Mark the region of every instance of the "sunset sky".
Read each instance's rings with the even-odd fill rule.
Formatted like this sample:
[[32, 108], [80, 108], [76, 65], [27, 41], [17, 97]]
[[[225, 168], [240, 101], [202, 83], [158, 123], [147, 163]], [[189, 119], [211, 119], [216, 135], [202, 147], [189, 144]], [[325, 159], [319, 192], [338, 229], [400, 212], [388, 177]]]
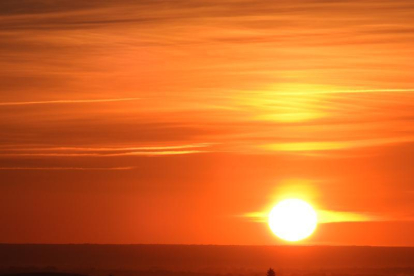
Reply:
[[268, 245], [284, 243], [272, 234], [265, 220], [266, 215], [277, 201], [291, 196], [304, 199], [318, 210], [320, 223], [314, 234], [299, 244], [414, 246], [414, 43], [414, 2], [409, 0], [358, 1], [294, 0], [263, 1], [255, 0], [111, 0], [92, 1], [71, 0], [0, 0], [0, 243], [141, 243], [174, 244], [247, 244]]

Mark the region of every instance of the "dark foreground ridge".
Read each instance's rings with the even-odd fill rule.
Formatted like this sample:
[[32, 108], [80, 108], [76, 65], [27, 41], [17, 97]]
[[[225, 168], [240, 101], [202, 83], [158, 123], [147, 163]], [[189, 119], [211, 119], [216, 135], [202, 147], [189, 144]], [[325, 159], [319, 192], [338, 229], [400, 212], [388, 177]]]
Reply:
[[[259, 272], [268, 267], [307, 269], [346, 268], [391, 268], [414, 267], [414, 248], [404, 247], [345, 247], [323, 246], [226, 246], [204, 245], [93, 245], [89, 244], [83, 245], [24, 245], [0, 244], [0, 267], [4, 268], [11, 267], [54, 267], [67, 272], [83, 272], [95, 269], [109, 269], [147, 270], [194, 271], [223, 272], [230, 268], [252, 269]], [[80, 268], [88, 270], [77, 270]]]

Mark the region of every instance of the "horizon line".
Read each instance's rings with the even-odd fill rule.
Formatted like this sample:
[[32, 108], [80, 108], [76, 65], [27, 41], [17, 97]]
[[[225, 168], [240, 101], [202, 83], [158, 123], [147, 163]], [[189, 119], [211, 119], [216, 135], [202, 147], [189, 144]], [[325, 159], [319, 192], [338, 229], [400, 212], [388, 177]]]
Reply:
[[173, 243], [4, 243], [0, 242], [0, 246], [5, 245], [19, 246], [30, 245], [40, 246], [44, 245], [59, 246], [73, 245], [74, 246], [88, 245], [97, 246], [211, 246], [234, 247], [348, 247], [371, 248], [414, 248], [414, 246], [388, 245], [346, 245], [324, 244], [270, 244], [266, 245], [252, 244], [251, 245], [245, 244], [195, 244]]

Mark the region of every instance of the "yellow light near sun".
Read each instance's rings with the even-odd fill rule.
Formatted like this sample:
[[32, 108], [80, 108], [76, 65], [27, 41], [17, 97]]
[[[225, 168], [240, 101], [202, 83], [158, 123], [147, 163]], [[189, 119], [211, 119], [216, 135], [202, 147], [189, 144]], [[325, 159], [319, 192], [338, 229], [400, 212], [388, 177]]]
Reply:
[[315, 230], [317, 226], [317, 214], [310, 204], [300, 199], [287, 199], [278, 203], [269, 213], [268, 222], [270, 228], [275, 235], [284, 240], [292, 242], [298, 241], [309, 237]]

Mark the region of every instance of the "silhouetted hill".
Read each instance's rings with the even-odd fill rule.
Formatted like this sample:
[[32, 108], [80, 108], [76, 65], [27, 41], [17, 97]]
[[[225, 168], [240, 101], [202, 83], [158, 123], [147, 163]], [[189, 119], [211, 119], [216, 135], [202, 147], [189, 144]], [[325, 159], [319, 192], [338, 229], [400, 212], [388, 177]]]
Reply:
[[414, 267], [414, 248], [402, 247], [345, 247], [323, 246], [233, 246], [195, 245], [22, 245], [0, 244], [0, 267], [55, 267], [62, 271], [72, 271], [90, 274], [88, 269], [100, 269], [113, 270], [117, 269], [130, 270], [152, 271], [157, 270], [232, 273], [237, 270], [262, 271], [267, 268], [272, 267], [292, 269], [365, 268], [383, 268]]

